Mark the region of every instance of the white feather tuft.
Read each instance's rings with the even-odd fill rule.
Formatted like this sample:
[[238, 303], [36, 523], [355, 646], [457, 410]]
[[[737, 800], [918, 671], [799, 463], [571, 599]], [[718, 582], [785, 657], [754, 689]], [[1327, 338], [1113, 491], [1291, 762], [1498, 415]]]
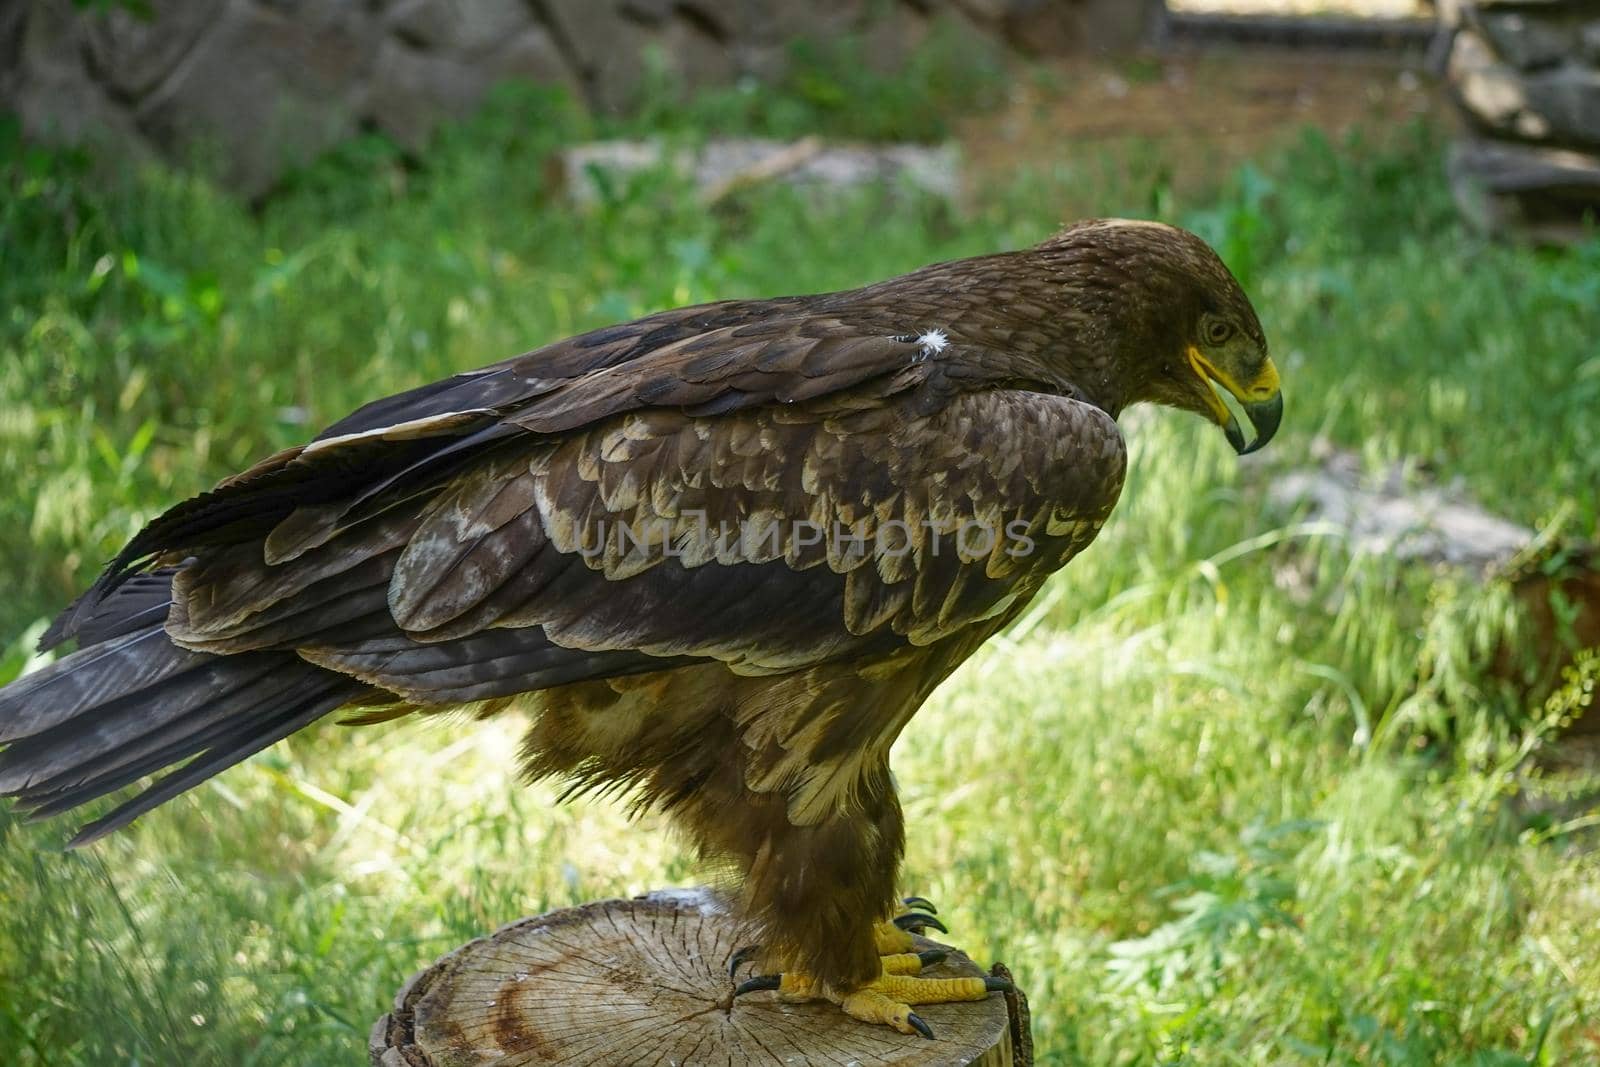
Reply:
[[949, 339], [943, 330], [936, 328], [922, 333], [917, 339], [917, 343], [922, 346], [927, 354], [934, 355], [943, 351], [949, 345]]

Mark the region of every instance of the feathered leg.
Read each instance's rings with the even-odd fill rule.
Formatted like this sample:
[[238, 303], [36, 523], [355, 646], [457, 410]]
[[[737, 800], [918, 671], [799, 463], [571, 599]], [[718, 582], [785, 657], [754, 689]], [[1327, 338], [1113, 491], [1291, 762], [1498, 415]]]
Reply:
[[855, 810], [839, 811], [813, 825], [795, 826], [790, 822], [784, 797], [752, 794], [745, 801], [761, 805], [760, 828], [750, 835], [745, 893], [747, 910], [761, 925], [769, 960], [789, 970], [804, 972], [832, 989], [854, 989], [878, 977], [881, 971], [875, 925], [893, 915], [896, 904], [895, 885], [904, 849], [903, 815], [885, 765], [864, 776]]
[[740, 994], [769, 988], [788, 1000], [828, 999], [857, 1019], [933, 1038], [932, 1029], [912, 1009], [912, 1005], [983, 999], [989, 992], [1007, 987], [1001, 979], [927, 979], [915, 976], [923, 966], [944, 958], [942, 953], [917, 954], [907, 929], [941, 925], [925, 911], [915, 911], [895, 922], [887, 919], [897, 908], [894, 889], [904, 848], [903, 817], [886, 764], [865, 774], [855, 809], [839, 812], [812, 826], [796, 826], [788, 821], [786, 805], [749, 797], [766, 806], [764, 827], [746, 877], [746, 907], [765, 929], [767, 963], [782, 971], [749, 979], [738, 987]]
[[914, 1004], [983, 999], [999, 979], [922, 979], [914, 974], [938, 955], [916, 955], [908, 929], [943, 926], [925, 910], [890, 920], [901, 907], [894, 892], [904, 847], [904, 821], [886, 761], [869, 766], [840, 809], [800, 826], [790, 819], [790, 798], [781, 792], [750, 789], [746, 752], [750, 751], [733, 716], [718, 710], [719, 700], [682, 698], [687, 691], [701, 697], [741, 682], [719, 667], [569, 686], [547, 694], [522, 750], [527, 777], [567, 776], [576, 790], [632, 789], [641, 804], [665, 810], [707, 858], [730, 863], [743, 874], [743, 906], [754, 926], [764, 968], [776, 972], [741, 984], [741, 992], [770, 989], [789, 999], [829, 999], [858, 1019], [932, 1037], [932, 1030], [910, 1010]]

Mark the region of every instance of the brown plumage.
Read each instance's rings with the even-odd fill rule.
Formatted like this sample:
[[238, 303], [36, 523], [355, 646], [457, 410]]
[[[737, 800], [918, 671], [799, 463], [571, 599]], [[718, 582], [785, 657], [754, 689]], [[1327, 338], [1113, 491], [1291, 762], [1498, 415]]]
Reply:
[[1233, 278], [1199, 238], [1162, 225], [1101, 220], [1078, 225], [1033, 249], [942, 264], [855, 291], [677, 309], [607, 328], [364, 406], [307, 445], [281, 453], [162, 515], [141, 532], [46, 636], [47, 647], [75, 637], [80, 649], [0, 693], [0, 791], [41, 816], [71, 809], [175, 764], [183, 765], [79, 834], [84, 844], [336, 708], [365, 721], [471, 703], [487, 714], [520, 697], [533, 718], [522, 755], [529, 777], [564, 776], [578, 789], [619, 790], [670, 813], [703, 853], [741, 871], [746, 903], [777, 960], [847, 991], [878, 974], [871, 924], [891, 913], [904, 834], [887, 758], [896, 736], [939, 681], [1025, 606], [1047, 577], [1093, 540], [1118, 498], [1126, 461], [1115, 417], [1132, 402], [1157, 401], [1201, 412], [1244, 439], [1207, 378], [1240, 397], [1265, 439], [1277, 425], [1276, 379], [1255, 314]]

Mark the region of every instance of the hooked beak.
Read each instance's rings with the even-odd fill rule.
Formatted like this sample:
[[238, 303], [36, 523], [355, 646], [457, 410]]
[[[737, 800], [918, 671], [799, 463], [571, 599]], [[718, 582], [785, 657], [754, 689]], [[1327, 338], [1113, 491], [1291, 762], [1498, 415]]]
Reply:
[[[1251, 382], [1242, 384], [1208, 360], [1192, 345], [1187, 353], [1190, 364], [1206, 385], [1208, 403], [1214, 420], [1222, 427], [1229, 442], [1238, 454], [1243, 455], [1259, 450], [1273, 438], [1281, 422], [1283, 404], [1278, 373], [1272, 361], [1268, 358]], [[1247, 443], [1236, 418], [1209, 382], [1214, 382], [1239, 401], [1255, 432], [1255, 439]]]

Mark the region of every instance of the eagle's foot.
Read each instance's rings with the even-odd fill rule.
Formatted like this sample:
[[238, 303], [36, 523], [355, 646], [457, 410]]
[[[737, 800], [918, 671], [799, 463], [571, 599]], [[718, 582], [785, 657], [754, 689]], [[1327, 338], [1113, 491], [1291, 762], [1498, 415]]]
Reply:
[[916, 1005], [984, 1000], [990, 992], [1006, 992], [1012, 988], [1011, 983], [1003, 978], [982, 977], [934, 979], [889, 973], [886, 966], [886, 973], [875, 981], [840, 998], [830, 996], [848, 1015], [863, 1022], [889, 1025], [903, 1033], [917, 1033], [928, 1039], [936, 1038], [933, 1029], [911, 1009]]
[[[999, 977], [920, 978], [919, 971], [944, 961], [949, 954], [941, 949], [916, 950], [914, 935], [931, 928], [947, 934], [949, 930], [935, 916], [936, 908], [923, 897], [905, 897], [904, 902], [912, 910], [891, 920], [874, 925], [873, 933], [881, 965], [881, 976], [855, 989], [841, 992], [801, 972], [759, 975], [736, 985], [735, 996], [760, 990], [776, 990], [780, 999], [794, 1002], [826, 999], [840, 1006], [851, 1017], [867, 1023], [889, 1025], [903, 1033], [934, 1039], [934, 1030], [911, 1009], [916, 1005], [981, 1000], [993, 991], [1010, 991], [1011, 983]], [[730, 959], [729, 976], [760, 953], [760, 946], [749, 946], [736, 951]]]
[[[924, 968], [944, 961], [949, 953], [941, 949], [924, 950], [884, 954], [880, 956], [883, 973], [892, 975], [917, 974]], [[727, 969], [730, 978], [736, 978], [739, 968], [761, 954], [762, 948], [758, 945], [749, 945], [736, 950], [730, 957]], [[750, 991], [756, 988], [777, 988], [776, 985], [757, 985], [741, 991]], [[771, 981], [769, 976], [762, 981]]]
[[902, 953], [883, 957], [883, 975], [856, 989], [845, 992], [836, 991], [809, 976], [794, 972], [752, 978], [736, 987], [735, 996], [759, 990], [776, 990], [782, 1000], [796, 1002], [825, 999], [835, 1003], [850, 1017], [872, 1024], [888, 1025], [905, 1034], [917, 1034], [933, 1040], [934, 1030], [911, 1009], [917, 1005], [984, 1000], [990, 992], [1011, 990], [1011, 982], [997, 977], [976, 977], [933, 979], [914, 976], [916, 971], [945, 957], [943, 952], [932, 950], [922, 953]]
[[875, 924], [874, 935], [878, 953], [882, 956], [915, 952], [914, 934], [922, 934], [929, 928], [948, 934], [949, 930], [936, 916], [937, 910], [932, 903], [920, 896], [909, 896], [902, 900], [911, 910], [889, 921]]
[[[907, 896], [902, 901], [911, 910], [891, 920], [876, 924], [873, 931], [877, 954], [884, 958], [917, 954], [913, 934], [921, 934], [929, 928], [948, 935], [949, 929], [936, 918], [937, 909], [929, 900], [919, 896]], [[735, 977], [740, 967], [760, 956], [763, 950], [761, 945], [751, 944], [737, 949], [730, 957], [727, 969], [730, 977]], [[925, 951], [919, 954], [924, 960], [924, 966], [943, 959], [945, 954], [939, 952], [938, 959], [928, 960], [931, 952]], [[885, 973], [916, 973], [917, 968], [901, 972], [889, 971]]]

